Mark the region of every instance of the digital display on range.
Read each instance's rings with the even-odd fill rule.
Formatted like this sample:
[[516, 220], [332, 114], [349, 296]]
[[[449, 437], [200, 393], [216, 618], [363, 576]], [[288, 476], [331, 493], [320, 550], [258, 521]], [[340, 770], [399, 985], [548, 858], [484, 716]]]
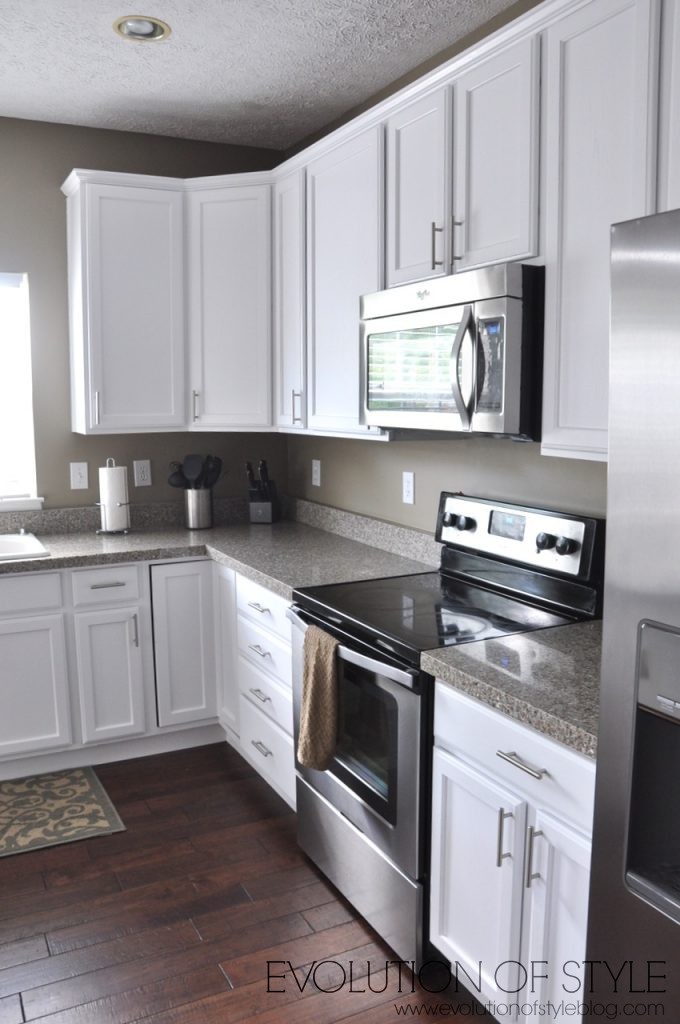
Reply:
[[513, 540], [522, 541], [524, 537], [526, 522], [525, 516], [509, 513], [495, 509], [491, 514], [489, 529], [490, 534]]

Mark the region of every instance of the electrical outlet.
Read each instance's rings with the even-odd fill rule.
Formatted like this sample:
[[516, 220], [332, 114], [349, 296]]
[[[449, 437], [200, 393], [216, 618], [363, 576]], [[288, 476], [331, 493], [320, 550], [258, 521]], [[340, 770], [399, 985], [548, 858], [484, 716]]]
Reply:
[[415, 476], [414, 472], [409, 472], [405, 471], [402, 475], [402, 502], [406, 504], [414, 504], [414, 500]]
[[88, 489], [88, 462], [72, 462], [70, 465], [70, 485], [71, 489]]
[[151, 475], [150, 460], [134, 460], [133, 464], [134, 482], [135, 487], [150, 486], [152, 482]]
[[317, 459], [312, 459], [312, 485], [317, 487], [321, 487], [321, 462]]

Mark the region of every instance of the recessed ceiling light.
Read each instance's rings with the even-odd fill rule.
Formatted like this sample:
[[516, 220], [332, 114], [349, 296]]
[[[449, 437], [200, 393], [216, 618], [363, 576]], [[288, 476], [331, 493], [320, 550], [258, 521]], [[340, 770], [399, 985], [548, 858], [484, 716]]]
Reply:
[[138, 41], [157, 41], [167, 38], [171, 33], [170, 25], [156, 18], [139, 15], [127, 15], [116, 20], [113, 25], [114, 30], [124, 39]]

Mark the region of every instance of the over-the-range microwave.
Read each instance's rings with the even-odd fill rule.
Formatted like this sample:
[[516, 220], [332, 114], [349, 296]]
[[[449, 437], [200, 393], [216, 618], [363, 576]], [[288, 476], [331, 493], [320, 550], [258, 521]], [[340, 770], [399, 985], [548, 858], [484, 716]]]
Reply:
[[544, 268], [515, 263], [495, 266], [369, 294], [361, 298], [361, 322], [363, 419], [366, 424], [384, 427], [512, 436], [525, 439], [539, 439], [542, 369]]

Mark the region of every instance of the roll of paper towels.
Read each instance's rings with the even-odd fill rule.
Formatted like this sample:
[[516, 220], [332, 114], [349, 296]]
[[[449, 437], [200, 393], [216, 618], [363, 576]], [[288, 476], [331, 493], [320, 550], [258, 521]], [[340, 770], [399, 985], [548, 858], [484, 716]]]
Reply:
[[101, 528], [103, 532], [120, 532], [128, 530], [130, 525], [127, 471], [127, 466], [115, 466], [115, 459], [107, 459], [106, 466], [99, 469], [100, 504], [101, 518]]

